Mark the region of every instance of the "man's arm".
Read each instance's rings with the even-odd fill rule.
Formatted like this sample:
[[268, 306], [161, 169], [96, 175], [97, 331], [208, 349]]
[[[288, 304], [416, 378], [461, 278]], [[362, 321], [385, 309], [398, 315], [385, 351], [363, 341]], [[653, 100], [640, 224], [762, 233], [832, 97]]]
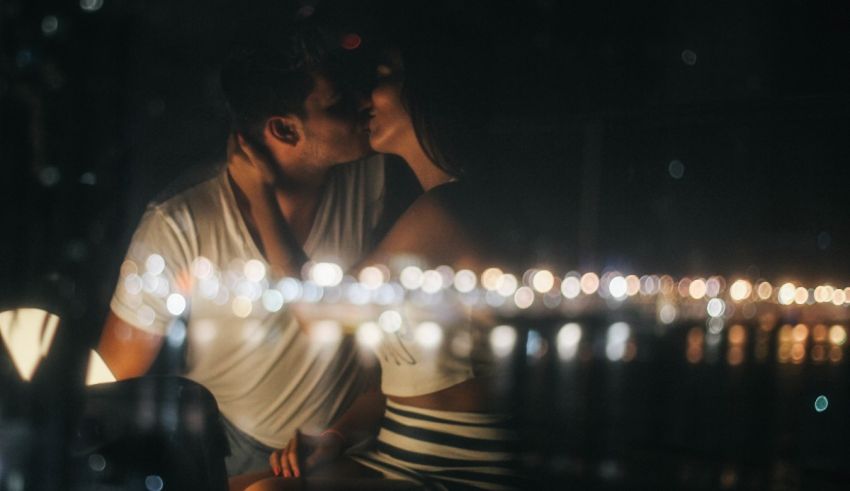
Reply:
[[110, 310], [102, 332], [97, 351], [118, 380], [141, 376], [146, 373], [157, 356], [163, 343], [163, 336], [151, 333], [138, 328], [124, 321]]

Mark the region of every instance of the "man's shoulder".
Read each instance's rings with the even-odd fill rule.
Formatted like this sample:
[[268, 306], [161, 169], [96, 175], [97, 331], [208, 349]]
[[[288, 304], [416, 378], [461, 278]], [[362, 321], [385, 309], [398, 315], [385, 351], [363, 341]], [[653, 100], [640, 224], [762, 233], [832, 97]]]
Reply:
[[147, 208], [154, 209], [166, 215], [171, 215], [185, 211], [191, 210], [192, 214], [200, 216], [205, 210], [214, 210], [220, 207], [222, 202], [222, 195], [225, 191], [223, 184], [226, 177], [222, 166], [216, 166], [211, 168], [184, 174], [170, 184], [154, 197]]

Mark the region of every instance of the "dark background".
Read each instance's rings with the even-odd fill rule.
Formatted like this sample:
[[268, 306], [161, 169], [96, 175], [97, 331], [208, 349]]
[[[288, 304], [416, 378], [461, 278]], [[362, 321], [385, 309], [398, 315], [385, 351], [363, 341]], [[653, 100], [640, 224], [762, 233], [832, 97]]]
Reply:
[[[497, 68], [493, 83], [499, 98], [492, 129], [502, 145], [492, 174], [505, 185], [504, 198], [524, 226], [507, 230], [506, 240], [521, 238], [529, 262], [581, 269], [617, 268], [624, 272], [686, 274], [744, 274], [756, 279], [843, 283], [849, 274], [850, 212], [844, 192], [850, 158], [850, 4], [839, 0], [763, 2], [659, 2], [641, 6], [628, 2], [591, 2], [581, 5], [541, 0], [533, 2], [453, 2], [444, 15], [476, 18], [490, 30]], [[83, 0], [79, 2], [2, 0], [0, 42], [0, 160], [3, 168], [0, 267], [3, 293], [57, 289], [102, 315], [126, 244], [146, 202], [188, 170], [222, 158], [227, 125], [215, 71], [235, 32], [258, 14], [293, 11], [306, 3], [276, 2]], [[370, 3], [328, 2], [318, 8], [362, 14]], [[670, 173], [673, 160], [685, 171], [678, 180]]]
[[[723, 2], [587, 2], [580, 4], [540, 0], [527, 2], [453, 2], [444, 15], [473, 18], [488, 27], [498, 69], [492, 82], [499, 99], [491, 129], [500, 146], [491, 175], [502, 191], [505, 243], [524, 245], [518, 253], [527, 265], [551, 265], [560, 271], [616, 268], [625, 273], [720, 274], [846, 286], [850, 273], [850, 208], [846, 194], [850, 146], [850, 4], [844, 0]], [[222, 159], [228, 126], [214, 71], [236, 31], [245, 28], [258, 13], [293, 11], [309, 2], [118, 0], [0, 0], [0, 305], [45, 304], [72, 320], [79, 343], [95, 342], [129, 238], [147, 202], [183, 175]], [[847, 367], [755, 365], [742, 369], [683, 365], [684, 330], [673, 330], [667, 339], [644, 334], [648, 363], [621, 366], [595, 361], [580, 368], [530, 365], [519, 374], [545, 383], [526, 385], [526, 437], [547, 460], [530, 462], [531, 467], [597, 484], [624, 477], [657, 489], [671, 483], [649, 479], [646, 469], [664, 467], [686, 488], [807, 489], [801, 482], [821, 482], [817, 469], [841, 469], [846, 453]], [[811, 399], [826, 392], [836, 401], [826, 420], [813, 415]], [[342, 13], [369, 10], [362, 2], [335, 2], [318, 5]], [[590, 339], [602, 339], [609, 318], [586, 319]], [[553, 411], [566, 417], [549, 427], [540, 416]], [[558, 324], [531, 326], [553, 336]], [[723, 486], [731, 468], [737, 481]], [[796, 322], [793, 311], [782, 322]], [[635, 318], [650, 327], [655, 320]]]

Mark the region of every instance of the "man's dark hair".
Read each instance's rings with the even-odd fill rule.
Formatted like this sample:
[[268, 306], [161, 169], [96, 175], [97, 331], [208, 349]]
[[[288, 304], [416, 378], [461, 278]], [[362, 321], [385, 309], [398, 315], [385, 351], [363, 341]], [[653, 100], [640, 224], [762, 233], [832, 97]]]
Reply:
[[306, 116], [304, 101], [314, 88], [314, 75], [323, 75], [333, 71], [334, 58], [339, 49], [338, 37], [328, 29], [314, 24], [292, 24], [273, 29], [261, 29], [239, 41], [223, 65], [220, 77], [221, 84], [231, 118], [233, 130], [240, 132], [250, 141], [257, 144], [262, 142], [263, 127], [268, 118], [277, 115], [289, 115]]

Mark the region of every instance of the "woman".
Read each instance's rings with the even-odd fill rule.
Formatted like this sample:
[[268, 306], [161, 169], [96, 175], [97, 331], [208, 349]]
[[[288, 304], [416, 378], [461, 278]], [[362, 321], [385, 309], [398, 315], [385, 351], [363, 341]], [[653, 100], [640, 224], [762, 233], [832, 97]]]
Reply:
[[[518, 484], [514, 469], [516, 449], [506, 415], [488, 413], [487, 382], [470, 356], [457, 358], [445, 346], [440, 349], [428, 348], [402, 336], [384, 336], [377, 348], [382, 371], [382, 393], [365, 394], [341, 419], [316, 438], [297, 435], [287, 447], [271, 454], [270, 464], [276, 476], [295, 477], [341, 455], [356, 434], [379, 430], [375, 449], [347, 454], [345, 471], [333, 467], [332, 476], [370, 475], [366, 468], [378, 471], [386, 477], [422, 483], [442, 489], [511, 489]], [[468, 164], [479, 160], [476, 134], [483, 134], [482, 101], [473, 77], [483, 74], [469, 67], [469, 59], [457, 43], [438, 45], [434, 40], [411, 39], [398, 49], [388, 50], [384, 60], [377, 68], [378, 83], [370, 95], [370, 142], [375, 151], [402, 156], [417, 177], [424, 193], [410, 206], [363, 265], [379, 263], [400, 254], [417, 256], [428, 264], [480, 270], [484, 264], [485, 250], [458, 206], [467, 191], [459, 179], [474, 173]], [[260, 238], [266, 245], [270, 261], [286, 257], [286, 251], [272, 249], [280, 246], [273, 223], [259, 224]], [[256, 484], [249, 489], [287, 489], [287, 480], [271, 479]], [[252, 161], [260, 162], [248, 147], [242, 148]]]

